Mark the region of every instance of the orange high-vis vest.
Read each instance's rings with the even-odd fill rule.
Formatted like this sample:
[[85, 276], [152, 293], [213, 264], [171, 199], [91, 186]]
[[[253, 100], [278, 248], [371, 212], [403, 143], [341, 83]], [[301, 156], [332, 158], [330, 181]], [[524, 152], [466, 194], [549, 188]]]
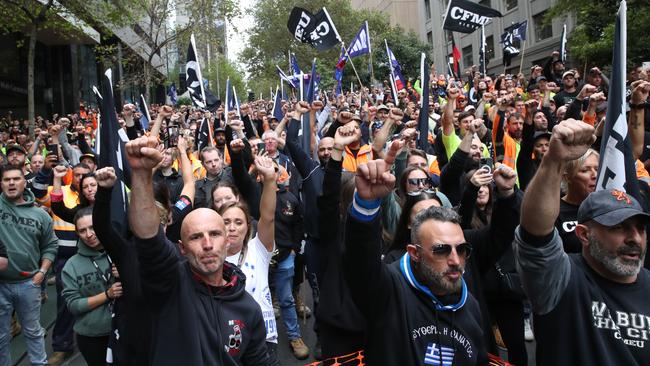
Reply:
[[357, 153], [356, 158], [349, 148], [346, 145], [343, 159], [342, 166], [343, 170], [350, 172], [356, 172], [358, 164], [364, 164], [373, 159], [372, 149], [371, 149], [370, 145], [362, 145]]
[[[53, 213], [52, 212], [53, 229], [58, 239], [59, 246], [76, 247], [78, 238], [74, 224], [65, 221]], [[73, 208], [77, 206], [79, 202], [78, 199], [78, 193], [72, 190], [70, 185], [60, 187], [63, 193], [63, 203], [68, 208]], [[48, 190], [48, 194], [44, 197], [45, 201], [41, 201], [44, 205], [49, 207], [51, 206], [50, 197], [53, 187], [49, 185]]]

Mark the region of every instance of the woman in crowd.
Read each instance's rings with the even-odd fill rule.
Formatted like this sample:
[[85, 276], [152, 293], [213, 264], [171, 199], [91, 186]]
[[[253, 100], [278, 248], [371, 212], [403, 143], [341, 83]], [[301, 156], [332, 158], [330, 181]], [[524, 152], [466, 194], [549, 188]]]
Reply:
[[564, 194], [561, 199], [560, 204], [560, 212], [555, 224], [563, 243], [565, 252], [570, 253], [577, 253], [582, 251], [582, 246], [574, 232], [577, 222], [577, 215], [579, 206], [588, 195], [595, 190], [599, 163], [599, 153], [590, 148], [583, 156], [578, 159], [568, 162], [564, 171], [562, 181], [562, 190]]
[[78, 204], [74, 207], [70, 208], [66, 206], [63, 199], [62, 180], [66, 175], [68, 170], [65, 166], [59, 165], [53, 168], [53, 188], [50, 195], [51, 201], [51, 206], [53, 213], [65, 221], [72, 223], [73, 220], [77, 211], [82, 208], [92, 206], [95, 201], [95, 196], [97, 192], [97, 181], [93, 173], [88, 173], [83, 175], [79, 183], [80, 190], [78, 198]]
[[111, 314], [110, 303], [122, 295], [122, 286], [118, 280], [118, 274], [110, 258], [103, 248], [93, 229], [92, 208], [86, 207], [77, 212], [74, 218], [76, 232], [79, 237], [78, 248], [78, 253], [69, 259], [63, 269], [63, 290], [62, 294], [68, 308], [75, 318], [74, 329], [78, 346], [82, 355], [89, 366], [104, 366], [106, 362], [106, 355], [111, 327]]

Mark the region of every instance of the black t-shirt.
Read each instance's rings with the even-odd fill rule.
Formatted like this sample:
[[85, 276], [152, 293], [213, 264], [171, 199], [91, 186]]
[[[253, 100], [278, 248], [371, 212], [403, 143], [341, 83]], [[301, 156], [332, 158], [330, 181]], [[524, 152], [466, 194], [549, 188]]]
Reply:
[[182, 195], [173, 205], [171, 208], [172, 219], [172, 223], [167, 227], [166, 232], [166, 236], [172, 243], [176, 244], [180, 239], [180, 235], [181, 225], [184, 218], [193, 210], [193, 206], [191, 201], [188, 196]]
[[558, 217], [556, 220], [555, 225], [563, 242], [564, 251], [568, 253], [580, 253], [582, 250], [582, 246], [574, 232], [577, 225], [577, 215], [579, 206], [568, 203], [561, 199], [560, 204], [560, 212]]
[[561, 107], [561, 106], [570, 104], [576, 97], [579, 93], [579, 90], [576, 88], [577, 89], [573, 92], [568, 92], [564, 90], [561, 91], [554, 96], [554, 100], [557, 108]]

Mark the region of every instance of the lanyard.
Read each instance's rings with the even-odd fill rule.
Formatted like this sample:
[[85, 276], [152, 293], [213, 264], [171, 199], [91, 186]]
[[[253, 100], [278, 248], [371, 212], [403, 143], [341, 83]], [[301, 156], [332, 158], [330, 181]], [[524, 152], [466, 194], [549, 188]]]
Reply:
[[[108, 285], [111, 278], [111, 273], [110, 271], [107, 278], [104, 273], [100, 270], [98, 265], [94, 259], [90, 259], [93, 264], [97, 272], [101, 277], [107, 286]], [[109, 269], [111, 268], [113, 263], [112, 262], [111, 258], [107, 254], [107, 259], [109, 263]]]

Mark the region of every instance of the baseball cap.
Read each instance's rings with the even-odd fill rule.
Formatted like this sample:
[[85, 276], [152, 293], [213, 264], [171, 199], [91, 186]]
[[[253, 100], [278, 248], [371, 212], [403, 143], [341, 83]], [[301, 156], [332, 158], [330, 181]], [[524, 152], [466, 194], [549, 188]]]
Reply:
[[602, 74], [600, 70], [598, 68], [594, 67], [589, 70], [589, 74], [592, 75], [598, 75]]
[[627, 219], [631, 217], [640, 215], [647, 219], [650, 215], [644, 212], [638, 201], [633, 197], [622, 191], [615, 189], [610, 189], [591, 192], [579, 207], [577, 217], [578, 223], [582, 223], [593, 220], [602, 225], [607, 226], [613, 226], [619, 224]]
[[382, 104], [377, 107], [377, 111], [384, 110], [389, 111], [389, 109], [386, 105]]
[[96, 162], [96, 156], [94, 154], [90, 153], [86, 153], [81, 155], [79, 160], [82, 160], [84, 158], [89, 158]]
[[6, 147], [6, 151], [5, 149], [7, 155], [12, 151], [19, 151], [26, 155], [26, 151], [21, 145], [17, 144], [11, 144]]
[[575, 75], [574, 71], [569, 70], [569, 71], [564, 72], [562, 78], [564, 78], [569, 75], [573, 76], [574, 78], [575, 76]]
[[547, 78], [544, 76], [540, 76], [536, 78], [536, 83], [539, 83], [541, 81], [547, 81]]
[[223, 127], [219, 127], [215, 129], [214, 132], [216, 133], [221, 132], [225, 133], [225, 129]]
[[544, 131], [538, 131], [534, 133], [534, 137], [533, 140], [536, 141], [540, 138], [546, 138], [550, 140], [552, 135], [550, 132]]

